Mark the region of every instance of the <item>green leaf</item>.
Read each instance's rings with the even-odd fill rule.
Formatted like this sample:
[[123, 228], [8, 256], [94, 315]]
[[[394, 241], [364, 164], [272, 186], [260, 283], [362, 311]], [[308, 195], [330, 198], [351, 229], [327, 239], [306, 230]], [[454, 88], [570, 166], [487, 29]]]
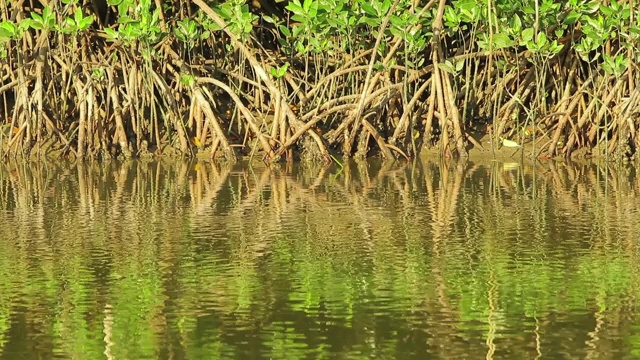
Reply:
[[553, 54], [557, 54], [563, 49], [564, 45], [560, 44], [558, 44], [557, 40], [554, 40], [551, 45], [550, 49]]
[[293, 38], [299, 39], [300, 35], [304, 29], [302, 26], [294, 26], [293, 29]]
[[310, 45], [315, 49], [319, 49], [320, 47], [319, 41], [317, 37], [311, 37], [309, 40]]
[[563, 24], [568, 25], [573, 25], [577, 23], [581, 16], [581, 13], [578, 12], [574, 10], [571, 10], [567, 16], [563, 19]]
[[522, 22], [519, 15], [515, 14], [511, 19], [511, 22], [510, 20], [512, 30], [516, 33], [518, 33], [521, 31], [522, 27]]
[[28, 25], [29, 27], [35, 30], [43, 30], [44, 28], [42, 21], [40, 21], [32, 19], [26, 19], [22, 21], [25, 21]]
[[303, 7], [305, 13], [309, 13], [310, 10], [313, 2], [313, 0], [304, 0]]
[[121, 24], [125, 24], [138, 22], [136, 20], [128, 16], [122, 16], [118, 19], [118, 23]]
[[295, 14], [304, 14], [304, 11], [302, 7], [296, 4], [294, 3], [296, 2], [290, 2], [285, 8]]
[[53, 17], [53, 12], [50, 6], [45, 6], [44, 10], [43, 8], [43, 13], [42, 18], [43, 18], [45, 22], [47, 22], [51, 20], [55, 20]]
[[615, 12], [619, 12], [620, 11], [620, 7], [619, 3], [615, 0], [611, 0], [610, 2], [610, 6]]
[[313, 19], [317, 17], [318, 7], [316, 2], [314, 5], [314, 6], [311, 7], [308, 12], [309, 17]]
[[615, 12], [613, 9], [603, 4], [600, 5], [600, 10], [604, 15], [608, 17], [612, 16]]
[[404, 20], [397, 16], [391, 16], [389, 20], [392, 25], [402, 29], [406, 28], [406, 25]]
[[87, 16], [82, 19], [79, 25], [81, 26], [79, 26], [81, 30], [85, 30], [89, 28], [89, 27], [93, 22], [93, 16]]
[[31, 12], [31, 18], [36, 22], [40, 24], [43, 24], [44, 22], [43, 17], [38, 14], [34, 12]]
[[66, 28], [63, 30], [68, 31], [74, 31], [77, 29], [77, 25], [74, 19], [69, 17], [68, 16], [65, 20]]
[[303, 24], [307, 21], [307, 17], [305, 15], [301, 14], [296, 14], [291, 16], [291, 20], [295, 22], [303, 23]]
[[391, 33], [391, 34], [397, 37], [405, 39], [406, 33], [404, 30], [397, 27], [392, 27], [388, 29]]
[[365, 12], [367, 14], [371, 16], [378, 17], [378, 12], [374, 9], [372, 5], [368, 3], [362, 3], [362, 8]]
[[360, 19], [362, 22], [372, 27], [376, 27], [380, 25], [380, 20], [367, 17], [364, 17]]
[[455, 2], [455, 5], [456, 9], [464, 10], [469, 11], [474, 10], [478, 4], [477, 4], [475, 0], [463, 0]]
[[288, 27], [284, 26], [285, 25], [281, 25], [280, 24], [279, 29], [284, 36], [288, 38], [292, 37], [291, 36], [291, 33]]
[[5, 42], [11, 40], [11, 36], [12, 37], [10, 33], [5, 30], [7, 29], [1, 29], [0, 27], [0, 42]]
[[0, 37], [5, 36], [9, 39], [10, 39], [17, 35], [17, 29], [16, 25], [12, 22], [8, 21], [4, 21], [0, 23]]
[[80, 24], [83, 18], [82, 10], [79, 6], [76, 10], [74, 14], [74, 19], [76, 23], [76, 24]]
[[296, 42], [296, 48], [299, 53], [303, 54], [307, 52], [307, 48], [300, 42]]
[[187, 41], [186, 37], [182, 29], [178, 28], [174, 28], [173, 31], [174, 34], [180, 41], [185, 42]]
[[514, 45], [514, 41], [505, 33], [496, 33], [498, 34], [494, 34], [493, 39], [494, 45], [494, 49], [501, 49], [513, 46]]
[[521, 36], [521, 40], [520, 44], [524, 44], [528, 42], [533, 40], [534, 29], [532, 28], [528, 28], [524, 30], [523, 29]]
[[543, 32], [541, 32], [538, 34], [537, 45], [541, 48], [547, 45], [548, 41], [546, 34]]
[[278, 69], [278, 73], [277, 73], [279, 78], [283, 77], [285, 76], [288, 69], [289, 63], [285, 63], [283, 66]]
[[448, 60], [443, 63], [438, 63], [438, 67], [442, 70], [448, 73], [453, 75], [457, 74], [456, 71], [455, 66]]

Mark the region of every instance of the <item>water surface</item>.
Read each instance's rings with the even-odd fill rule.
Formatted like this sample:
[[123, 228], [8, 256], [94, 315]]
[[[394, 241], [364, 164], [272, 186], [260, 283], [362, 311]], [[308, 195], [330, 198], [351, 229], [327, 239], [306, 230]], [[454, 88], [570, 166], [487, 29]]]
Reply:
[[523, 164], [492, 162], [484, 164], [445, 164], [422, 161], [409, 164], [362, 163], [344, 167], [217, 167], [207, 163], [25, 164], [9, 162], [0, 167], [0, 359], [65, 358], [96, 359], [230, 359], [236, 358], [309, 359], [465, 359], [620, 359], [640, 357], [640, 251], [639, 182], [634, 168], [554, 163]]

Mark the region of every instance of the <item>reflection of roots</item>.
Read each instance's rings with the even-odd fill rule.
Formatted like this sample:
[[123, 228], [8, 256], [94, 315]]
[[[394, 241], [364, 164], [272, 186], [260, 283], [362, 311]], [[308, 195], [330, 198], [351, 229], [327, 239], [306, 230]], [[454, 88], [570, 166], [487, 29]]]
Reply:
[[599, 358], [601, 354], [598, 351], [598, 342], [600, 339], [599, 335], [601, 331], [605, 324], [606, 315], [604, 314], [604, 310], [607, 306], [602, 306], [605, 304], [599, 304], [599, 311], [595, 313], [596, 324], [594, 329], [587, 334], [589, 338], [585, 343], [589, 348], [589, 350], [586, 359], [595, 359]]
[[[289, 271], [302, 271], [293, 266], [307, 265], [305, 276], [313, 276], [343, 266], [351, 270], [370, 265], [386, 277], [386, 271], [396, 271], [393, 281], [405, 281], [412, 267], [421, 270], [409, 275], [422, 282], [427, 275], [430, 287], [412, 289], [412, 306], [432, 316], [423, 321], [438, 335], [430, 337], [439, 344], [454, 343], [460, 321], [460, 288], [452, 282], [469, 273], [481, 277], [474, 285], [487, 301], [477, 318], [488, 326], [487, 357], [491, 357], [506, 322], [500, 306], [506, 293], [503, 282], [514, 274], [500, 261], [513, 255], [512, 238], [501, 235], [517, 233], [549, 233], [549, 218], [570, 220], [576, 209], [589, 212], [592, 222], [586, 226], [598, 233], [589, 240], [591, 251], [607, 250], [613, 242], [631, 254], [637, 247], [637, 230], [627, 225], [636, 223], [640, 179], [622, 174], [615, 167], [548, 162], [516, 165], [495, 162], [475, 165], [426, 161], [401, 164], [367, 162], [345, 163], [344, 167], [309, 165], [302, 167], [219, 168], [207, 162], [174, 164], [127, 162], [110, 164], [108, 168], [80, 162], [74, 167], [30, 167], [10, 161], [0, 166], [0, 239], [16, 239], [16, 243], [39, 241], [39, 246], [50, 246], [52, 236], [65, 239], [55, 243], [58, 252], [78, 253], [77, 232], [107, 228], [108, 234], [97, 233], [90, 240], [112, 257], [114, 272], [131, 271], [121, 264], [141, 263], [162, 264], [147, 271], [171, 271], [173, 276], [192, 276], [208, 285], [180, 283], [191, 294], [183, 295], [185, 316], [204, 313], [211, 307], [230, 314], [237, 309], [241, 295], [246, 302], [258, 301], [251, 296], [275, 296], [244, 291], [264, 279], [260, 273], [267, 261], [282, 261]], [[113, 359], [114, 319], [110, 303], [103, 308], [104, 356]], [[599, 313], [587, 346], [596, 346], [607, 319]], [[537, 352], [550, 324], [536, 322]], [[17, 259], [38, 259], [28, 253], [33, 248], [16, 246]], [[54, 229], [44, 224], [74, 224]], [[256, 319], [241, 319], [251, 326]], [[211, 267], [196, 267], [205, 263]]]
[[113, 316], [111, 312], [111, 305], [107, 303], [104, 308], [103, 331], [104, 335], [105, 348], [104, 352], [103, 352], [108, 360], [113, 360], [114, 358], [111, 350], [114, 344], [111, 340], [112, 338]]

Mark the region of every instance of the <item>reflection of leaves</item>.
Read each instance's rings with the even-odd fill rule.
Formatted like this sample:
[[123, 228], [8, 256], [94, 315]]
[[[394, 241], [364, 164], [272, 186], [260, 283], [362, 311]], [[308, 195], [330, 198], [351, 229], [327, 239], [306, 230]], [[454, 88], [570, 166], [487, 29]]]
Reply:
[[119, 358], [141, 358], [146, 357], [154, 351], [155, 345], [152, 321], [155, 315], [161, 312], [160, 307], [164, 302], [160, 286], [162, 283], [154, 264], [148, 259], [134, 257], [130, 259], [130, 264], [122, 263], [120, 271], [129, 275], [112, 286], [113, 294], [111, 301], [113, 308], [113, 342], [121, 345], [116, 348], [114, 355]]
[[[598, 307], [616, 313], [637, 291], [635, 254], [615, 250], [610, 239], [631, 238], [635, 230], [616, 227], [631, 220], [635, 212], [614, 212], [605, 219], [594, 218], [592, 230], [573, 217], [559, 224], [553, 201], [515, 192], [504, 198], [481, 191], [462, 193], [450, 223], [435, 223], [424, 182], [440, 183], [437, 175], [415, 181], [399, 172], [374, 184], [367, 173], [367, 194], [346, 188], [343, 181], [322, 184], [311, 195], [303, 184], [316, 175], [270, 179], [267, 187], [253, 185], [254, 176], [201, 180], [210, 168], [204, 163], [191, 183], [175, 173], [192, 173], [192, 163], [177, 171], [149, 167], [155, 171], [135, 171], [137, 178], [128, 183], [130, 169], [121, 170], [122, 182], [93, 179], [101, 192], [90, 186], [78, 191], [78, 176], [66, 181], [43, 211], [55, 227], [38, 225], [36, 231], [15, 218], [26, 217], [31, 222], [34, 193], [30, 176], [7, 182], [0, 168], [0, 197], [8, 211], [0, 211], [0, 240], [0, 264], [0, 351], [8, 319], [22, 316], [16, 298], [31, 311], [27, 317], [54, 340], [55, 351], [68, 357], [80, 354], [103, 355], [106, 308], [112, 317], [113, 354], [121, 358], [154, 358], [170, 341], [176, 354], [188, 353], [191, 358], [249, 358], [240, 342], [253, 341], [262, 353], [278, 358], [326, 355], [327, 344], [339, 340], [345, 347], [362, 345], [366, 340], [340, 336], [375, 332], [376, 354], [388, 354], [405, 346], [398, 334], [423, 330], [469, 338], [487, 329], [489, 314], [497, 330], [525, 328], [528, 317], [543, 317], [554, 311], [573, 321], [575, 312], [590, 312], [595, 298]], [[596, 238], [611, 248], [605, 251], [596, 246], [577, 252], [584, 244], [568, 243], [558, 232], [566, 227], [584, 229], [569, 240]], [[400, 191], [395, 177], [415, 188]], [[214, 196], [197, 194], [201, 188], [217, 189]], [[530, 185], [549, 191], [548, 183]], [[594, 202], [607, 201], [594, 191]], [[158, 182], [157, 173], [172, 174]], [[503, 332], [504, 340], [513, 340], [512, 333]], [[476, 179], [465, 184], [478, 190]], [[541, 325], [541, 334], [545, 334], [550, 325]], [[435, 191], [449, 191], [446, 183]], [[588, 216], [598, 208], [588, 206]], [[571, 336], [583, 330], [571, 329]]]
[[308, 349], [307, 340], [304, 333], [297, 331], [293, 322], [277, 321], [270, 324], [263, 332], [263, 343], [268, 350], [268, 358], [275, 359], [298, 359], [305, 358], [308, 354]]

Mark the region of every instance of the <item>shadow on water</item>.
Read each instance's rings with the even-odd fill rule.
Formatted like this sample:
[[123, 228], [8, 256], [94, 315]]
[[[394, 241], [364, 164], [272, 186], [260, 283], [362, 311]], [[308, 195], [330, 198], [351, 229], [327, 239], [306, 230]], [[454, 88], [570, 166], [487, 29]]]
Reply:
[[386, 358], [632, 358], [640, 353], [638, 294], [640, 288], [638, 240], [640, 236], [639, 203], [640, 182], [634, 168], [591, 164], [539, 163], [443, 164], [423, 161], [406, 164], [356, 163], [340, 168], [304, 166], [275, 168], [246, 167], [218, 168], [209, 163], [147, 163], [3, 165], [0, 177], [0, 358], [136, 358]]

